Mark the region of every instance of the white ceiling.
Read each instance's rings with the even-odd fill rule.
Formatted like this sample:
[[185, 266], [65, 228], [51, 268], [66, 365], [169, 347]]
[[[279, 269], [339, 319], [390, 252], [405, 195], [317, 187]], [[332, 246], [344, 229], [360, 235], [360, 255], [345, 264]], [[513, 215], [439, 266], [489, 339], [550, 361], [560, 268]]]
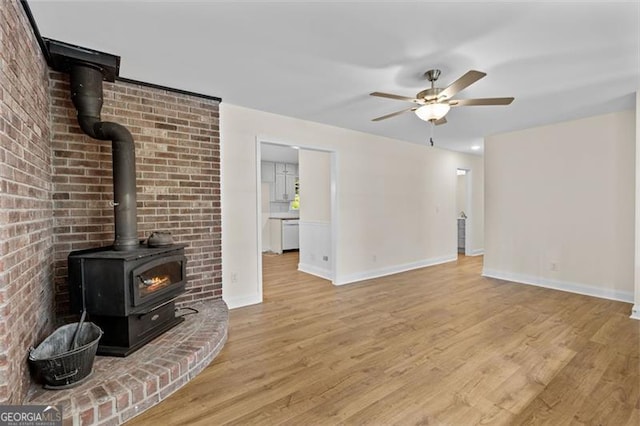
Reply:
[[640, 2], [586, 2], [540, 3], [518, 2], [314, 2], [224, 1], [170, 2], [140, 1], [28, 1], [43, 36], [122, 56], [120, 76], [223, 98], [223, 102], [422, 144], [430, 137], [429, 125], [410, 112], [378, 123], [370, 119], [411, 106], [404, 102], [368, 96], [373, 90], [412, 96], [429, 85], [422, 75], [428, 69], [441, 68], [440, 86], [446, 86], [472, 68], [489, 74], [458, 94], [456, 98], [515, 96], [515, 101], [509, 106], [454, 107], [447, 116], [448, 124], [435, 128], [434, 140], [439, 147], [469, 152], [472, 145], [482, 144], [483, 136], [635, 107], [634, 94], [639, 86]]

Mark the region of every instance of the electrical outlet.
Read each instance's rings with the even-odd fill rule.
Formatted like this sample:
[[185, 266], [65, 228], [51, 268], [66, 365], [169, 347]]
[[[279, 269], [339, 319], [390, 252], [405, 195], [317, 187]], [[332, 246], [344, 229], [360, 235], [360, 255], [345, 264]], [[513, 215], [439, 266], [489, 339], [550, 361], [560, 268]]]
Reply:
[[374, 263], [377, 262], [377, 255], [373, 254], [375, 255], [372, 255], [372, 260]]
[[315, 261], [316, 260], [316, 256], [315, 253], [311, 253], [310, 255], [310, 259], [311, 261]]
[[327, 256], [323, 256], [322, 260], [324, 261], [328, 261], [329, 259], [329, 257]]
[[231, 283], [236, 283], [237, 281], [237, 274], [235, 273], [231, 273], [230, 279], [231, 277]]
[[551, 262], [550, 265], [550, 270], [553, 271], [557, 271], [559, 270], [558, 263], [556, 262]]

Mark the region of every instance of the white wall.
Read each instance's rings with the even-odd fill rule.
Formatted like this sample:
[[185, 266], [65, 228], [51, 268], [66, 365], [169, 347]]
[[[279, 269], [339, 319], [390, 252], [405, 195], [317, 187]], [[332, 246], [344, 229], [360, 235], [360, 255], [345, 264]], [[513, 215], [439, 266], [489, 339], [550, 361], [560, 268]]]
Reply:
[[486, 233], [484, 267], [485, 275], [620, 300], [631, 301], [634, 288], [635, 118], [632, 110], [488, 137], [485, 142], [485, 195]]
[[260, 302], [261, 298], [256, 216], [257, 180], [256, 140], [286, 143], [335, 151], [337, 159], [337, 231], [339, 236], [336, 245], [334, 283], [341, 284], [450, 260], [456, 258], [456, 223], [455, 200], [456, 172], [457, 167], [474, 170], [481, 181], [482, 158], [477, 157], [262, 112], [223, 103], [221, 108], [223, 239], [223, 297], [231, 307]]
[[262, 251], [267, 252], [271, 250], [271, 244], [269, 220], [270, 214], [270, 197], [271, 191], [270, 184], [266, 182], [261, 182], [261, 221], [262, 243]]
[[332, 250], [331, 207], [331, 153], [326, 152], [301, 149], [299, 153], [300, 212], [299, 230], [300, 230], [299, 270], [332, 280], [333, 258]]
[[636, 186], [635, 209], [635, 261], [634, 274], [635, 290], [634, 305], [632, 309], [632, 318], [640, 320], [640, 196], [638, 196], [638, 192], [640, 192], [640, 89], [636, 94], [636, 99], [635, 122], [636, 126], [635, 141], [636, 152], [635, 159], [635, 180]]
[[466, 207], [472, 209], [467, 213], [468, 218], [466, 222], [467, 229], [471, 224], [471, 229], [467, 231], [467, 239], [466, 244], [467, 254], [478, 255], [484, 253], [485, 227], [485, 168], [484, 157], [473, 157], [472, 165], [473, 169], [471, 171], [471, 206]]
[[331, 222], [331, 152], [300, 149], [299, 154], [299, 159], [300, 207], [300, 219], [306, 221], [327, 222]]
[[457, 176], [456, 199], [456, 217], [459, 217], [461, 212], [463, 211], [467, 214], [467, 174]]

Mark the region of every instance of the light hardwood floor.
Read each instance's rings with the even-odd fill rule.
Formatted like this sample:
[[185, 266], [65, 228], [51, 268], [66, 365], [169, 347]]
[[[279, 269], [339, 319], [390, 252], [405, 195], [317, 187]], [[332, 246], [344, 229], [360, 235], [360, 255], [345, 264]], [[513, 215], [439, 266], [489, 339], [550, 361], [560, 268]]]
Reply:
[[406, 425], [540, 424], [557, 425], [640, 425], [640, 322], [629, 319], [630, 304], [622, 303], [480, 277], [482, 257], [462, 257], [455, 262], [341, 287], [297, 271], [297, 252], [264, 257], [264, 304], [230, 311], [229, 341], [214, 362], [191, 382], [162, 403], [132, 420], [130, 425], [191, 425], [250, 424], [331, 425], [337, 424]]

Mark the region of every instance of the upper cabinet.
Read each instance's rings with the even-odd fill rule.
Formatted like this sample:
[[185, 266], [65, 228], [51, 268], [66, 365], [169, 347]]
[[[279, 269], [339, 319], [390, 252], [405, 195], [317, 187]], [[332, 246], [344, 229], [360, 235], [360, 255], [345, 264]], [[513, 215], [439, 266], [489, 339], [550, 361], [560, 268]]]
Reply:
[[275, 162], [261, 161], [261, 182], [276, 183], [276, 175], [289, 176], [296, 178], [298, 177], [298, 165], [290, 163], [279, 163]]
[[286, 163], [275, 163], [275, 174], [281, 174], [286, 175], [297, 176], [298, 174], [298, 167], [296, 164]]
[[262, 161], [260, 164], [261, 181], [271, 183], [276, 181], [276, 175], [285, 175], [289, 176], [298, 177], [298, 165], [291, 163], [277, 163], [270, 161]]
[[291, 174], [280, 174], [276, 173], [275, 178], [275, 201], [285, 202], [289, 202], [295, 200], [295, 186], [297, 177]]
[[294, 200], [296, 192], [296, 183], [298, 179], [298, 165], [291, 163], [282, 163], [263, 161], [261, 163], [261, 182], [270, 183], [271, 193], [271, 201], [282, 202], [290, 202]]
[[297, 164], [290, 163], [266, 162], [261, 162], [261, 178], [262, 182], [274, 183], [271, 186], [271, 201], [282, 202], [290, 202], [294, 200], [295, 196], [295, 187], [298, 176], [298, 168]]

